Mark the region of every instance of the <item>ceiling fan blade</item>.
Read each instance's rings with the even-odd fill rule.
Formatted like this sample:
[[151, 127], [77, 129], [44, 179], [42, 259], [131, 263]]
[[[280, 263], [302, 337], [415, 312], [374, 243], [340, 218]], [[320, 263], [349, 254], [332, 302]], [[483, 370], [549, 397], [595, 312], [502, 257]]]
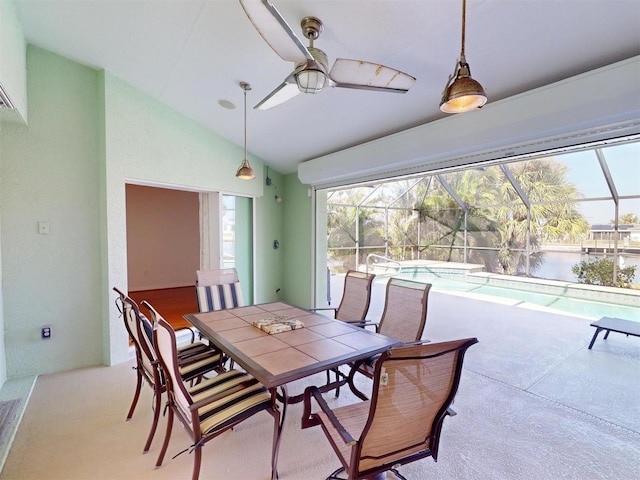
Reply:
[[401, 71], [381, 65], [363, 61], [338, 58], [335, 62], [330, 72], [330, 77], [334, 84], [333, 86], [349, 88], [393, 92], [398, 93], [406, 93], [412, 86], [417, 79]]
[[286, 21], [274, 6], [267, 0], [239, 0], [242, 6], [253, 25], [263, 38], [282, 59], [298, 63], [314, 60], [308, 50], [296, 35]]
[[256, 105], [253, 109], [267, 110], [277, 106], [291, 99], [300, 93], [294, 75], [292, 73], [279, 86]]

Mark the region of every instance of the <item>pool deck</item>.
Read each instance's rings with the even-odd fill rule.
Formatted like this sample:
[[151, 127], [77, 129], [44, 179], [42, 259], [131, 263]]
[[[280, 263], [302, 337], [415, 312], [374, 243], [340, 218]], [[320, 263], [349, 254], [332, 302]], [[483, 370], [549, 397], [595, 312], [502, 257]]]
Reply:
[[[486, 479], [610, 479], [637, 478], [640, 466], [640, 339], [612, 333], [607, 340], [598, 339], [590, 351], [588, 346], [594, 331], [589, 319], [567, 315], [526, 304], [485, 300], [462, 293], [431, 291], [424, 337], [434, 341], [477, 336], [479, 343], [470, 348], [465, 359], [463, 376], [454, 407], [458, 415], [445, 421], [438, 462], [421, 462], [403, 467], [402, 472], [407, 478]], [[384, 300], [384, 283], [374, 283], [368, 319], [380, 318]]]

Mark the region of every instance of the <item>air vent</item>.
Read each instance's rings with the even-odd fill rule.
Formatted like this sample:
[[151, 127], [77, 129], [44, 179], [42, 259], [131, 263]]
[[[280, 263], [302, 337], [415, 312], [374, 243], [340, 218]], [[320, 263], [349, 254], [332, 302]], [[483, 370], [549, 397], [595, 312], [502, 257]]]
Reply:
[[4, 108], [13, 109], [15, 108], [7, 93], [1, 84], [0, 85], [0, 108]]

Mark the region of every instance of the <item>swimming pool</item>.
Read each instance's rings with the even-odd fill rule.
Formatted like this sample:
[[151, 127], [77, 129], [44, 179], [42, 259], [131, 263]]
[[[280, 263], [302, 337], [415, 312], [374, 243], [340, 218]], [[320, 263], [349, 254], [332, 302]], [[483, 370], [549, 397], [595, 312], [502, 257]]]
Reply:
[[[487, 300], [500, 298], [514, 300], [516, 304], [524, 306], [531, 304], [558, 310], [565, 313], [596, 319], [606, 316], [626, 319], [640, 322], [640, 296], [635, 297], [638, 302], [637, 306], [612, 303], [604, 301], [594, 301], [562, 295], [545, 293], [533, 291], [530, 284], [523, 282], [520, 289], [511, 287], [509, 288], [471, 281], [471, 275], [446, 269], [437, 270], [421, 268], [403, 268], [400, 274], [393, 276], [432, 284], [434, 290], [445, 292], [464, 292], [470, 295], [478, 295], [485, 296]], [[516, 278], [514, 284], [518, 283]]]

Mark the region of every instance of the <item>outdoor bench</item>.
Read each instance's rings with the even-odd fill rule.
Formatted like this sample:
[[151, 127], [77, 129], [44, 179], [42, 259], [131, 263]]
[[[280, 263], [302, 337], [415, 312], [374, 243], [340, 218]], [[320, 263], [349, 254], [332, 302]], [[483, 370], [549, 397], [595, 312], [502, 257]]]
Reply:
[[589, 325], [594, 326], [596, 330], [589, 345], [588, 349], [591, 349], [600, 331], [607, 330], [603, 339], [606, 339], [611, 331], [628, 335], [640, 337], [640, 322], [633, 321], [609, 317], [603, 317]]

